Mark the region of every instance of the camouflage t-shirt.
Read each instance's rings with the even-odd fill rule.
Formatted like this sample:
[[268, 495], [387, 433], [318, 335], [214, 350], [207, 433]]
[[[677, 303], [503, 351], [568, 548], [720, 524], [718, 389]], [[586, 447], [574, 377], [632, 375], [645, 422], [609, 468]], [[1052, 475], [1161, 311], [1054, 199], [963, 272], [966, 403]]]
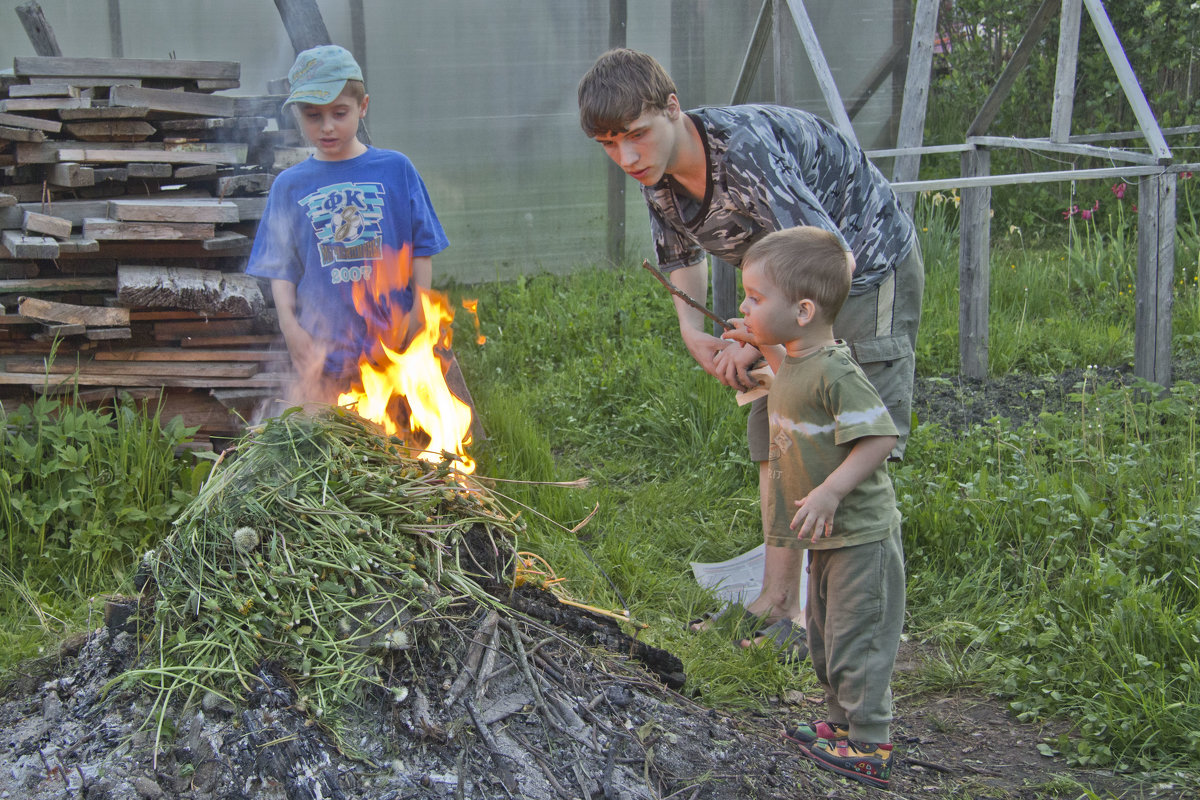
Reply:
[[[766, 524], [774, 537], [795, 537], [788, 527], [796, 511], [795, 502], [807, 495], [843, 463], [856, 440], [869, 436], [896, 436], [897, 432], [887, 408], [853, 359], [846, 344], [838, 342], [802, 358], [786, 357], [771, 386], [768, 401], [771, 442], [767, 465]], [[842, 499], [835, 513], [832, 534], [814, 541], [808, 539], [798, 542], [801, 548], [828, 549], [862, 544], [887, 538], [900, 519], [894, 490], [885, 464], [881, 464]]]
[[641, 190], [648, 204], [658, 263], [665, 272], [701, 261], [705, 251], [738, 267], [749, 245], [769, 232], [804, 225], [817, 226], [838, 234], [855, 256], [857, 266], [851, 292], [857, 295], [882, 282], [908, 253], [915, 240], [914, 226], [885, 178], [855, 143], [823, 119], [798, 109], [764, 104], [727, 107], [704, 107], [688, 112], [703, 138], [710, 172], [706, 195], [700, 203], [673, 189], [669, 178]]

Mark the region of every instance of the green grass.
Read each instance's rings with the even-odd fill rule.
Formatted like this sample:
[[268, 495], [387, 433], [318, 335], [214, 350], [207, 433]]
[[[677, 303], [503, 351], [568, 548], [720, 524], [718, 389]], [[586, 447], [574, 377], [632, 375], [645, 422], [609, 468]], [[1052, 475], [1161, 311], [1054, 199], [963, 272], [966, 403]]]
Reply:
[[[908, 637], [933, 654], [931, 663], [897, 678], [897, 695], [964, 687], [1001, 697], [1022, 720], [1063, 720], [1071, 734], [1041, 743], [1076, 764], [1200, 777], [1200, 497], [1197, 492], [1200, 389], [1181, 380], [1168, 395], [1148, 386], [1126, 390], [1097, 385], [1095, 367], [1124, 367], [1132, 361], [1136, 246], [1129, 219], [1106, 219], [1095, 225], [1074, 220], [1056, 240], [1027, 241], [1019, 230], [994, 230], [991, 293], [990, 370], [1051, 375], [1073, 368], [1085, 374], [1069, 407], [1014, 430], [999, 420], [957, 433], [924, 419], [912, 435], [907, 460], [893, 471], [904, 515], [910, 591]], [[693, 581], [688, 562], [725, 559], [761, 543], [755, 468], [745, 450], [745, 410], [693, 363], [680, 342], [670, 299], [649, 274], [631, 266], [450, 289], [455, 298], [478, 298], [483, 345], [466, 313], [458, 319], [455, 346], [489, 437], [475, 448], [480, 475], [535, 483], [496, 483], [496, 492], [523, 506], [528, 526], [519, 545], [548, 559], [569, 592], [584, 602], [629, 611], [647, 627], [638, 636], [683, 658], [690, 692], [706, 703], [728, 708], [762, 707], [785, 690], [818, 691], [807, 666], [784, 666], [765, 652], [740, 652], [723, 632], [688, 634], [685, 622], [715, 604]], [[928, 275], [917, 368], [925, 377], [958, 373], [957, 235], [954, 203], [924, 199], [917, 209]], [[0, 622], [5, 666], [81, 621], [86, 597], [73, 582], [35, 579], [20, 568], [0, 576], [6, 606]], [[1186, 209], [1181, 215], [1174, 310], [1176, 362], [1195, 364], [1200, 347], [1200, 234]], [[14, 529], [10, 515], [3, 535], [33, 548], [34, 528]], [[90, 575], [119, 581], [129, 568], [116, 561]], [[148, 464], [159, 444], [147, 435], [133, 450]], [[545, 485], [585, 478], [584, 489]]]
[[[1022, 720], [1062, 719], [1071, 724], [1072, 736], [1043, 743], [1075, 764], [1153, 771], [1180, 768], [1200, 775], [1200, 567], [1200, 500], [1195, 489], [1199, 390], [1186, 384], [1150, 404], [1154, 393], [1096, 387], [1094, 379], [1082, 385], [1072, 407], [1013, 432], [1000, 421], [958, 434], [926, 422], [914, 432], [908, 459], [893, 472], [905, 516], [911, 593], [909, 635], [932, 646], [939, 658], [916, 677], [900, 677], [902, 692], [968, 687], [1002, 696]], [[649, 275], [630, 267], [456, 289], [455, 294], [477, 298], [486, 345], [460, 342], [456, 347], [490, 437], [480, 451], [482, 475], [561, 481], [589, 478], [589, 489], [523, 486], [518, 499], [555, 520], [532, 519], [524, 546], [546, 557], [579, 598], [620, 609], [625, 603], [648, 628], [640, 637], [684, 658], [689, 690], [711, 704], [758, 707], [787, 688], [816, 691], [810, 670], [784, 667], [763, 653], [738, 652], [722, 633], [689, 634], [684, 623], [713, 604], [692, 580], [688, 561], [726, 559], [761, 542], [754, 469], [745, 452], [744, 415], [725, 390], [695, 367], [680, 343], [670, 301]], [[1025, 242], [1017, 230], [994, 240], [990, 364], [993, 374], [1020, 371], [1046, 375], [1089, 366], [1127, 366], [1132, 362], [1136, 247], [1130, 231], [1077, 224], [1057, 242]], [[923, 376], [957, 372], [957, 241], [953, 203], [926, 203], [919, 210], [928, 277], [918, 370]], [[1175, 323], [1179, 358], [1190, 358], [1197, 336], [1196, 228], [1181, 225]], [[568, 530], [594, 510], [596, 515], [575, 535]], [[1143, 720], [1160, 720], [1149, 739]]]

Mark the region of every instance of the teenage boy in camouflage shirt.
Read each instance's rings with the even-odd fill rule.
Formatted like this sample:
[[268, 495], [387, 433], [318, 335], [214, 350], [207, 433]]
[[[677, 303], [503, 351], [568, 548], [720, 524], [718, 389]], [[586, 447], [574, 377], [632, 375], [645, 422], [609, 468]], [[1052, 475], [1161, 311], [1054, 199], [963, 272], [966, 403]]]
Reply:
[[[707, 252], [738, 267], [750, 245], [770, 232], [807, 224], [831, 231], [857, 263], [849, 297], [833, 332], [844, 340], [889, 409], [900, 436], [890, 458], [901, 459], [910, 427], [915, 348], [924, 280], [923, 264], [913, 225], [885, 179], [856, 144], [820, 118], [794, 108], [752, 105], [682, 111], [672, 79], [652, 56], [620, 48], [603, 54], [579, 83], [581, 128], [626, 172], [643, 186], [659, 264], [677, 287], [693, 298], [705, 298], [708, 290]], [[762, 592], [745, 610], [769, 623], [765, 638], [786, 641], [793, 621], [800, 621], [800, 562], [797, 552], [766, 543]], [[707, 371], [732, 388], [749, 390], [755, 383], [747, 371], [760, 357], [755, 347], [736, 347], [707, 332], [704, 315], [675, 297], [682, 339], [691, 355]], [[769, 447], [765, 404], [760, 397], [752, 406], [747, 428], [751, 458], [760, 465], [760, 495]]]
[[773, 233], [757, 241], [741, 262], [745, 297], [739, 309], [744, 315], [724, 337], [750, 345], [763, 354], [776, 373], [768, 395], [770, 440], [765, 511], [767, 543], [808, 553], [809, 576], [805, 618], [813, 668], [824, 690], [828, 718], [791, 728], [785, 733], [819, 766], [876, 787], [888, 788], [892, 761], [890, 683], [904, 618], [905, 588], [900, 514], [885, 462], [898, 437], [888, 410], [844, 343], [834, 339], [833, 324], [849, 291], [854, 261], [834, 235], [817, 227], [800, 227]]

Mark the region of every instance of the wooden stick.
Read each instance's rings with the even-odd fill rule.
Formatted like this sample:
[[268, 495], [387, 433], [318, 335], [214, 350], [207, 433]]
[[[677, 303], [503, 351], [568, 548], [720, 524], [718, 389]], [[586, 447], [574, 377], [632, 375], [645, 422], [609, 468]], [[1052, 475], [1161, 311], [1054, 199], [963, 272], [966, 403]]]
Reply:
[[688, 305], [704, 314], [708, 318], [721, 326], [726, 330], [733, 330], [733, 326], [712, 312], [708, 308], [677, 288], [664, 274], [647, 260], [643, 261], [643, 267], [651, 272], [672, 294], [678, 297]]

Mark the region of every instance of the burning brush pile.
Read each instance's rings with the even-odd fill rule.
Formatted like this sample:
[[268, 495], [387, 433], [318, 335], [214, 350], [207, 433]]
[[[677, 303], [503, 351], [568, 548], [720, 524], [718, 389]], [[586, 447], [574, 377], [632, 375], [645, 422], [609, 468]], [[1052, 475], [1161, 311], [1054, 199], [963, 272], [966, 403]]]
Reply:
[[54, 797], [304, 798], [638, 798], [743, 796], [753, 736], [671, 692], [684, 681], [679, 660], [626, 634], [612, 616], [567, 602], [535, 557], [516, 550], [522, 523], [481, 480], [456, 470], [450, 454], [438, 464], [416, 458], [403, 441], [344, 408], [310, 414], [295, 412], [271, 419], [251, 431], [219, 459], [208, 482], [158, 549], [144, 558], [142, 594], [120, 614], [0, 691], [0, 722], [9, 748], [0, 752], [0, 792], [33, 800]]

